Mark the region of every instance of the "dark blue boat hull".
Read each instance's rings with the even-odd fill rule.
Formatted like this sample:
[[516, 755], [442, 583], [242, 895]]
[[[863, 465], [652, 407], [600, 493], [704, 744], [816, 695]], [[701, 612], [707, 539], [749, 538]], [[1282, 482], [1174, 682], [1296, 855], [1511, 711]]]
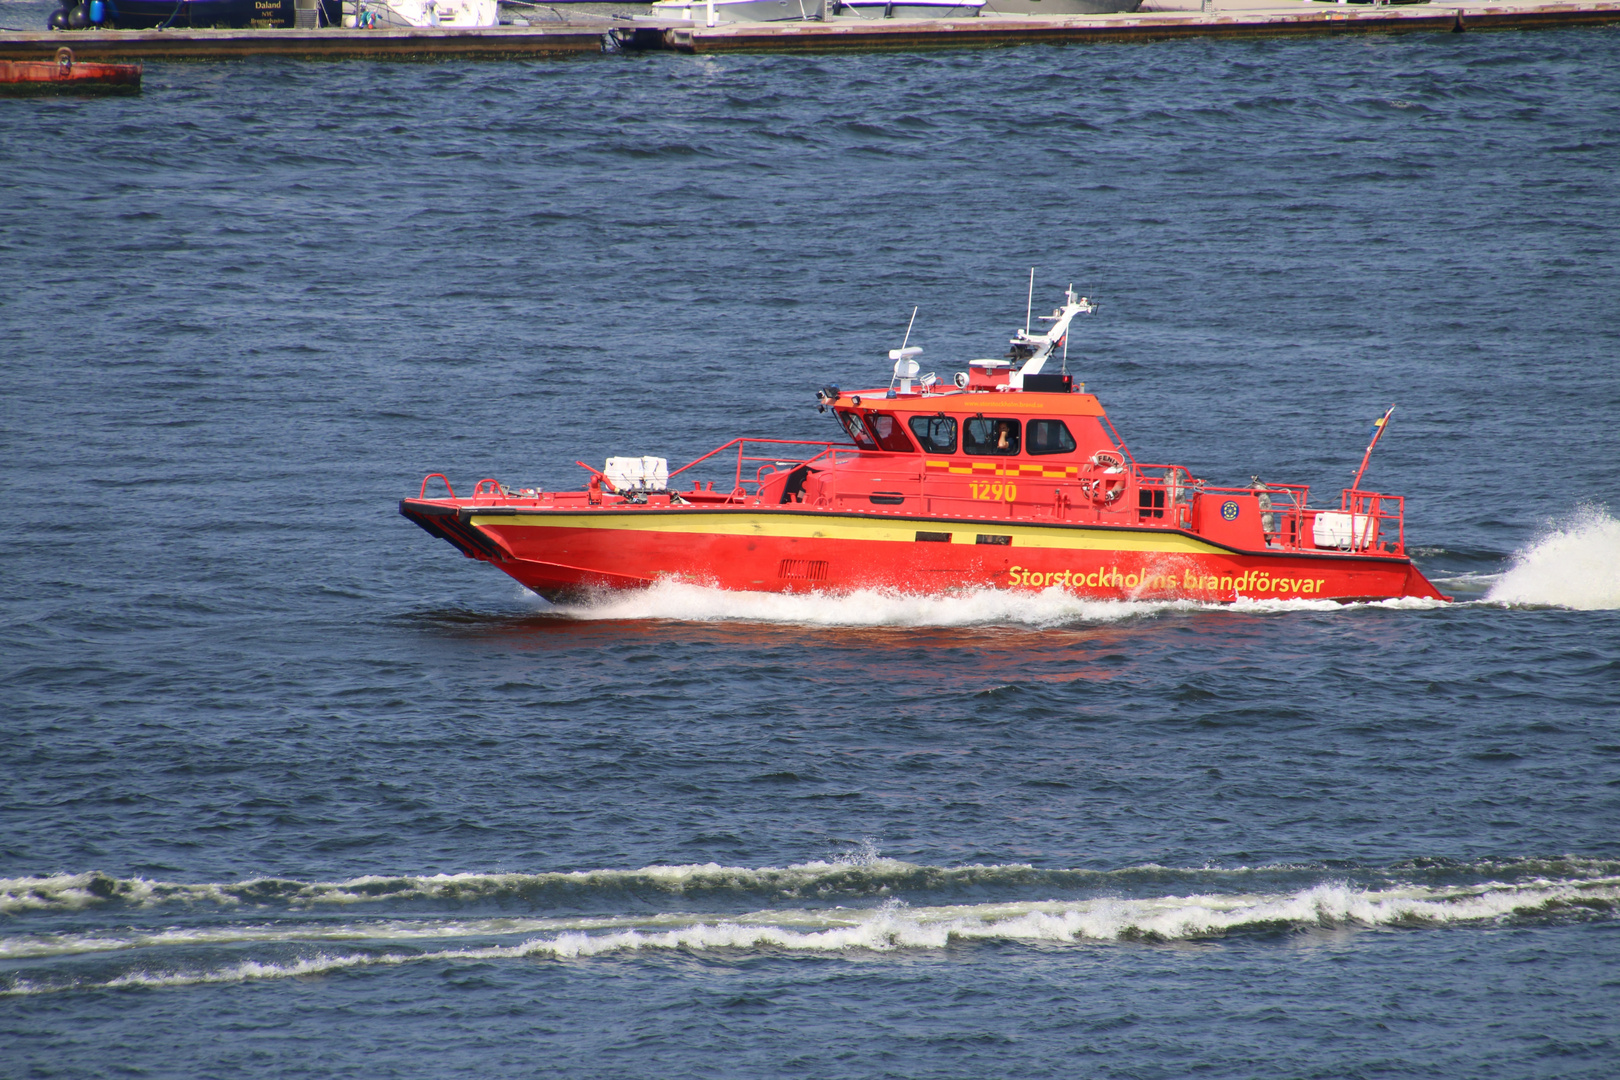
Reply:
[[[294, 0], [117, 0], [117, 27], [128, 29], [151, 29], [161, 27], [186, 28], [290, 28], [296, 26]], [[318, 0], [322, 9], [320, 24], [324, 26], [341, 25], [341, 0]]]

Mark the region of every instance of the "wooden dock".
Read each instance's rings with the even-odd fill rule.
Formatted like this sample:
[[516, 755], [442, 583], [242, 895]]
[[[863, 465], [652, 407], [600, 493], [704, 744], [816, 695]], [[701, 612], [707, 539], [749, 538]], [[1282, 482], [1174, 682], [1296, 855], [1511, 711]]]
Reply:
[[53, 56], [57, 48], [66, 45], [82, 60], [215, 60], [267, 56], [302, 59], [469, 59], [484, 60], [594, 54], [618, 49], [618, 40], [603, 37], [628, 23], [597, 21], [586, 24], [548, 24], [544, 26], [465, 29], [410, 28], [406, 29], [184, 29], [128, 31], [120, 30], [0, 33], [0, 60], [22, 60]]
[[1541, 0], [1502, 0], [1490, 3], [1428, 3], [1400, 6], [1324, 3], [1314, 0], [1213, 0], [1201, 11], [1198, 0], [1147, 0], [1141, 11], [1121, 14], [1056, 17], [995, 15], [949, 20], [902, 20], [841, 16], [822, 22], [701, 25], [606, 19], [482, 29], [337, 29], [108, 31], [0, 33], [0, 60], [38, 60], [67, 44], [82, 60], [212, 60], [264, 56], [312, 59], [497, 59], [576, 55], [659, 48], [689, 53], [873, 51], [1164, 40], [1199, 37], [1281, 37], [1305, 35], [1475, 31], [1620, 24], [1620, 1], [1548, 3]]
[[665, 32], [666, 46], [683, 52], [768, 51], [825, 52], [844, 50], [913, 50], [937, 48], [1168, 40], [1196, 37], [1280, 37], [1306, 35], [1525, 29], [1560, 26], [1590, 26], [1620, 23], [1620, 2], [1551, 3], [1516, 0], [1494, 3], [1432, 3], [1396, 6], [1313, 2], [1309, 0], [1231, 0], [1210, 4], [1210, 10], [1148, 10], [1125, 14], [1058, 17], [982, 16], [978, 18], [916, 21], [839, 19], [829, 23], [741, 24], [671, 29]]

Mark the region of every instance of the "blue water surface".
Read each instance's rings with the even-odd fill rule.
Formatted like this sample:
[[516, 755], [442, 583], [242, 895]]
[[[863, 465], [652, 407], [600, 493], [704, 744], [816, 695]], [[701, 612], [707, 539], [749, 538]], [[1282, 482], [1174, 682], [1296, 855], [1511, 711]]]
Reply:
[[[140, 98], [0, 101], [0, 439], [9, 516], [0, 549], [0, 1077], [189, 1076], [1612, 1077], [1620, 1053], [1620, 357], [1620, 34], [1594, 30], [804, 57], [631, 55], [530, 63], [148, 63]], [[396, 515], [426, 473], [571, 488], [606, 455], [660, 454], [679, 464], [738, 434], [833, 439], [814, 388], [882, 384], [913, 308], [925, 372], [1003, 352], [1034, 267], [1037, 312], [1073, 283], [1100, 307], [1071, 337], [1068, 368], [1099, 394], [1139, 460], [1183, 463], [1213, 483], [1305, 482], [1329, 505], [1357, 468], [1371, 419], [1398, 405], [1368, 482], [1407, 497], [1407, 542], [1456, 604], [1157, 606], [1035, 595], [744, 597], [684, 585], [553, 608]]]

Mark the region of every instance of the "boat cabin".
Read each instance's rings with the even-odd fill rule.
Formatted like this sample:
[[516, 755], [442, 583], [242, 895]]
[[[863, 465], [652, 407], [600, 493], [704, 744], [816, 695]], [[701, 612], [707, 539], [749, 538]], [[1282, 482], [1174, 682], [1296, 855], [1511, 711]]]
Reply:
[[1177, 520], [1176, 502], [1167, 500], [1164, 485], [1155, 485], [1145, 502], [1134, 496], [1140, 488], [1130, 457], [1094, 394], [1079, 393], [967, 388], [888, 395], [883, 391], [833, 396], [828, 404], [858, 452], [833, 452], [764, 484], [761, 500], [838, 506], [845, 503], [905, 507], [907, 511], [937, 514], [1130, 523], [1140, 520], [1171, 524]]
[[[1306, 511], [1307, 485], [1253, 483], [1247, 488], [1212, 488], [1179, 466], [1137, 463], [1096, 398], [1068, 375], [1044, 372], [1045, 362], [1065, 344], [1069, 321], [1093, 307], [1070, 290], [1046, 334], [1017, 333], [1007, 359], [975, 360], [948, 385], [930, 375], [917, 379], [916, 349], [894, 350], [895, 376], [889, 387], [848, 393], [829, 385], [817, 395], [821, 407], [832, 412], [856, 451], [833, 448], [815, 458], [766, 469], [758, 478], [761, 504], [803, 504], [815, 508], [1030, 523], [1094, 524], [1149, 529], [1189, 530], [1217, 543], [1249, 551], [1269, 549], [1402, 550], [1400, 500], [1380, 495], [1351, 506], [1361, 494], [1348, 492], [1341, 512]], [[1394, 535], [1378, 535], [1387, 520]]]

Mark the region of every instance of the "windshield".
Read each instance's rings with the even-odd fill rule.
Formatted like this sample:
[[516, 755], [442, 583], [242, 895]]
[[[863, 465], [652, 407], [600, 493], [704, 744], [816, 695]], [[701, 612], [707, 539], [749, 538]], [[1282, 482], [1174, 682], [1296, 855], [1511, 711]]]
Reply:
[[910, 453], [915, 452], [901, 425], [892, 414], [877, 412], [866, 415], [867, 424], [884, 450], [899, 453]]
[[839, 411], [838, 417], [854, 442], [863, 449], [877, 449], [877, 444], [857, 414], [851, 411]]

